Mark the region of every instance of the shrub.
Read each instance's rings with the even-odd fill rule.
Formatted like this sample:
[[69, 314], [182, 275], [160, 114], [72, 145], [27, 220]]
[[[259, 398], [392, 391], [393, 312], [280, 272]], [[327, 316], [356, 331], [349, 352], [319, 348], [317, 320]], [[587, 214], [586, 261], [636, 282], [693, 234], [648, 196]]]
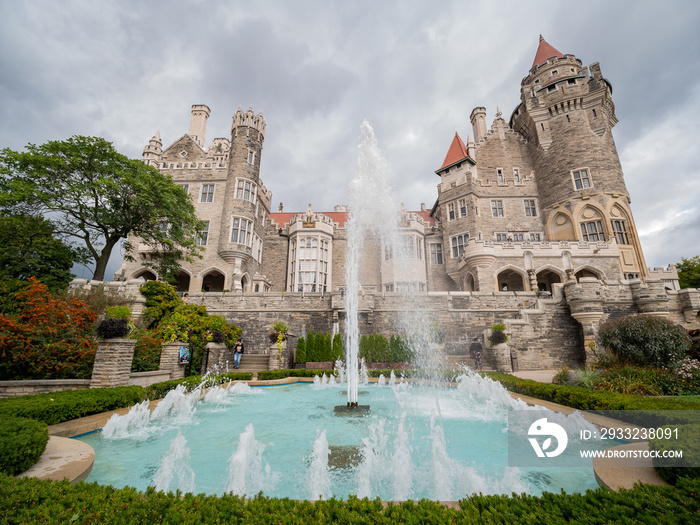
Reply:
[[678, 425], [669, 428], [678, 429], [678, 439], [651, 439], [649, 443], [650, 449], [660, 451], [663, 455], [663, 451], [683, 451], [683, 457], [679, 458], [652, 459], [655, 469], [664, 480], [676, 486], [682, 478], [700, 479], [700, 443], [700, 425], [696, 424]]
[[211, 341], [214, 343], [220, 344], [224, 343], [226, 339], [226, 335], [223, 331], [219, 330], [214, 330], [212, 333], [212, 337]]
[[123, 319], [127, 320], [131, 319], [131, 315], [132, 315], [130, 307], [125, 305], [119, 305], [115, 306], [110, 306], [105, 309], [105, 314], [107, 319], [115, 319], [119, 320]]
[[0, 414], [2, 421], [7, 417], [24, 417], [37, 420], [51, 425], [78, 418], [107, 411], [131, 406], [142, 401], [145, 397], [144, 389], [138, 386], [76, 390], [0, 399]]
[[11, 475], [20, 473], [38, 462], [44, 451], [49, 438], [47, 425], [39, 421], [29, 419], [9, 417], [11, 418], [3, 418], [3, 423], [0, 427], [0, 472]]
[[160, 365], [160, 358], [162, 347], [162, 340], [156, 330], [148, 330], [141, 328], [132, 332], [131, 335], [136, 341], [131, 369], [132, 372], [141, 372], [158, 370]]
[[67, 300], [52, 295], [46, 286], [30, 277], [29, 284], [14, 295], [17, 313], [0, 315], [0, 379], [57, 379], [90, 378], [97, 344], [92, 334], [97, 315], [87, 307], [85, 303], [71, 297]]
[[119, 338], [128, 337], [130, 330], [128, 323], [128, 319], [122, 318], [108, 318], [103, 320], [97, 325], [96, 332], [97, 336], [104, 339]]
[[295, 363], [300, 364], [306, 363], [306, 345], [304, 337], [300, 337], [297, 342], [296, 350]]
[[184, 304], [180, 298], [172, 285], [157, 281], [148, 281], [140, 287], [140, 292], [146, 299], [145, 307], [143, 315], [148, 321], [150, 327], [154, 327], [160, 324], [164, 318], [171, 314], [180, 306]]
[[341, 334], [337, 333], [333, 338], [332, 345], [332, 360], [335, 361], [344, 359], [344, 355], [343, 340]]
[[508, 337], [505, 333], [506, 327], [502, 324], [496, 324], [492, 327], [492, 331], [489, 337], [490, 345], [491, 346], [508, 342]]
[[179, 385], [183, 385], [186, 392], [190, 392], [199, 386], [204, 381], [203, 387], [210, 387], [236, 380], [245, 381], [250, 381], [254, 375], [250, 372], [229, 372], [231, 373], [215, 374], [206, 376], [206, 378], [200, 375], [191, 376], [181, 379], [168, 381], [152, 384], [144, 389], [145, 397], [152, 400], [161, 399], [170, 391], [175, 389]]
[[642, 366], [667, 367], [679, 361], [686, 353], [690, 349], [691, 341], [684, 329], [667, 320], [658, 317], [642, 315], [636, 315], [611, 320], [603, 324], [598, 331], [598, 343], [608, 349], [617, 361], [621, 363]]
[[527, 495], [488, 495], [474, 494], [459, 501], [457, 506], [448, 506], [428, 500], [384, 504], [377, 499], [350, 497], [346, 500], [331, 499], [314, 502], [258, 496], [251, 498], [173, 492], [166, 494], [151, 487], [143, 492], [130, 487], [120, 489], [96, 484], [40, 481], [36, 479], [1, 476], [0, 481], [4, 495], [0, 500], [0, 513], [6, 523], [61, 525], [68, 523], [159, 523], [166, 525], [189, 523], [350, 523], [363, 524], [430, 523], [502, 523], [513, 525], [540, 523], [625, 523], [684, 524], [697, 523], [700, 482], [696, 480], [681, 480], [677, 487], [638, 484], [633, 489], [614, 492], [602, 487], [579, 494], [551, 493], [546, 492], [539, 496]]

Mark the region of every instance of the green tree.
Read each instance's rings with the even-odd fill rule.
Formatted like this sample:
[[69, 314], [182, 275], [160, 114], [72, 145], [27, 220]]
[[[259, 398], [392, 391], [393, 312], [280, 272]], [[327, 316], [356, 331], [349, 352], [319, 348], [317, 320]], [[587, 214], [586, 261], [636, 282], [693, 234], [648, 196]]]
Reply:
[[681, 263], [676, 263], [676, 267], [678, 274], [680, 288], [700, 288], [700, 255], [688, 258], [681, 258]]
[[300, 337], [297, 342], [296, 351], [296, 358], [295, 362], [298, 364], [302, 364], [306, 362], [306, 346], [304, 337]]
[[90, 258], [85, 250], [69, 246], [56, 237], [53, 225], [42, 217], [26, 216], [0, 216], [0, 278], [24, 280], [34, 276], [54, 291], [65, 288], [74, 277], [70, 270], [75, 263], [86, 263]]
[[[22, 153], [5, 148], [0, 153], [0, 207], [8, 214], [40, 216], [47, 216], [55, 226], [55, 233], [85, 245], [95, 263], [94, 279], [103, 280], [107, 264], [114, 247], [123, 239], [139, 239], [153, 248], [154, 262], [149, 263], [165, 281], [175, 272], [181, 259], [191, 260], [200, 252], [194, 238], [203, 225], [196, 217], [193, 203], [183, 189], [172, 182], [171, 178], [140, 161], [130, 159], [116, 151], [111, 143], [101, 138], [76, 136], [64, 141], [51, 141], [39, 146], [29, 144]], [[127, 240], [124, 244], [128, 259], [135, 247]]]

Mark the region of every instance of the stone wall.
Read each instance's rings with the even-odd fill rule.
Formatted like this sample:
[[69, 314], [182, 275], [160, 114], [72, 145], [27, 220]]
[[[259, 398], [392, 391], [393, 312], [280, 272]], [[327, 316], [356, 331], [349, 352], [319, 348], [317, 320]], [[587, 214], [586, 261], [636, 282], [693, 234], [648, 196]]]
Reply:
[[[505, 323], [510, 338], [509, 346], [518, 358], [520, 369], [544, 369], [578, 365], [585, 361], [583, 326], [574, 317], [561, 284], [556, 284], [553, 296], [539, 297], [536, 292], [433, 292], [419, 295], [413, 306], [413, 314], [431, 324], [436, 322], [444, 336], [444, 353], [449, 356], [467, 356], [470, 338], [480, 336], [495, 323]], [[290, 327], [290, 348], [295, 348], [297, 338], [309, 332], [344, 332], [345, 323], [344, 296], [340, 291], [329, 294], [288, 294], [278, 293], [256, 294], [191, 294], [189, 302], [206, 305], [209, 313], [223, 315], [228, 321], [241, 326], [247, 353], [266, 353], [269, 348], [268, 334], [274, 322], [283, 321]], [[601, 315], [600, 324], [609, 318], [639, 313], [655, 308], [663, 315], [687, 329], [700, 327], [700, 291], [666, 292], [659, 283], [604, 282], [585, 278], [579, 282], [569, 281], [576, 288], [570, 288], [573, 299], [581, 299], [574, 290], [582, 290], [596, 298]], [[398, 293], [365, 292], [360, 298], [360, 334], [380, 333], [388, 337], [403, 332], [407, 321], [404, 314], [407, 298]], [[485, 354], [489, 351], [486, 343]]]
[[76, 390], [89, 389], [91, 379], [62, 379], [60, 380], [16, 380], [0, 381], [0, 398], [14, 397], [28, 395], [57, 392], [68, 390]]

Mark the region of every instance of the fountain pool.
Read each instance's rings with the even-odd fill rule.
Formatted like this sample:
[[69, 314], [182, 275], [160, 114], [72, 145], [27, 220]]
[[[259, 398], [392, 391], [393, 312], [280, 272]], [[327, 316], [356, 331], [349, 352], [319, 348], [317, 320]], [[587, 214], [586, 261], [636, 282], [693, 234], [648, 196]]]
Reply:
[[514, 401], [499, 384], [467, 372], [456, 388], [440, 388], [404, 383], [363, 386], [358, 392], [361, 403], [371, 405], [369, 414], [354, 416], [334, 416], [333, 407], [346, 398], [347, 384], [321, 382], [261, 388], [238, 384], [231, 388], [213, 388], [201, 399], [178, 390], [171, 392], [151, 415], [143, 404], [135, 406], [127, 416], [114, 416], [102, 431], [79, 437], [96, 449], [95, 465], [88, 480], [117, 487], [130, 486], [143, 490], [152, 485], [161, 490], [255, 495], [261, 491], [267, 496], [312, 499], [357, 495], [388, 500], [421, 499], [456, 500], [475, 492], [494, 494], [557, 492], [562, 488], [571, 493], [597, 487], [592, 468], [530, 469], [507, 467], [507, 411], [526, 408], [524, 402]]

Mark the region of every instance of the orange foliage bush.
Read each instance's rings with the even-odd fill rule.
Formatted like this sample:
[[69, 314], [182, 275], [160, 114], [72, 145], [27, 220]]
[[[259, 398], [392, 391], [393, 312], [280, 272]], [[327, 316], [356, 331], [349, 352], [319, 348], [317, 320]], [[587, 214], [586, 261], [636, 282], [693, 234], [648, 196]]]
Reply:
[[87, 307], [86, 303], [74, 298], [63, 299], [53, 297], [46, 286], [32, 278], [29, 286], [15, 295], [18, 313], [13, 315], [5, 314], [0, 315], [0, 379], [57, 379], [90, 378], [97, 344], [92, 334], [97, 315]]

